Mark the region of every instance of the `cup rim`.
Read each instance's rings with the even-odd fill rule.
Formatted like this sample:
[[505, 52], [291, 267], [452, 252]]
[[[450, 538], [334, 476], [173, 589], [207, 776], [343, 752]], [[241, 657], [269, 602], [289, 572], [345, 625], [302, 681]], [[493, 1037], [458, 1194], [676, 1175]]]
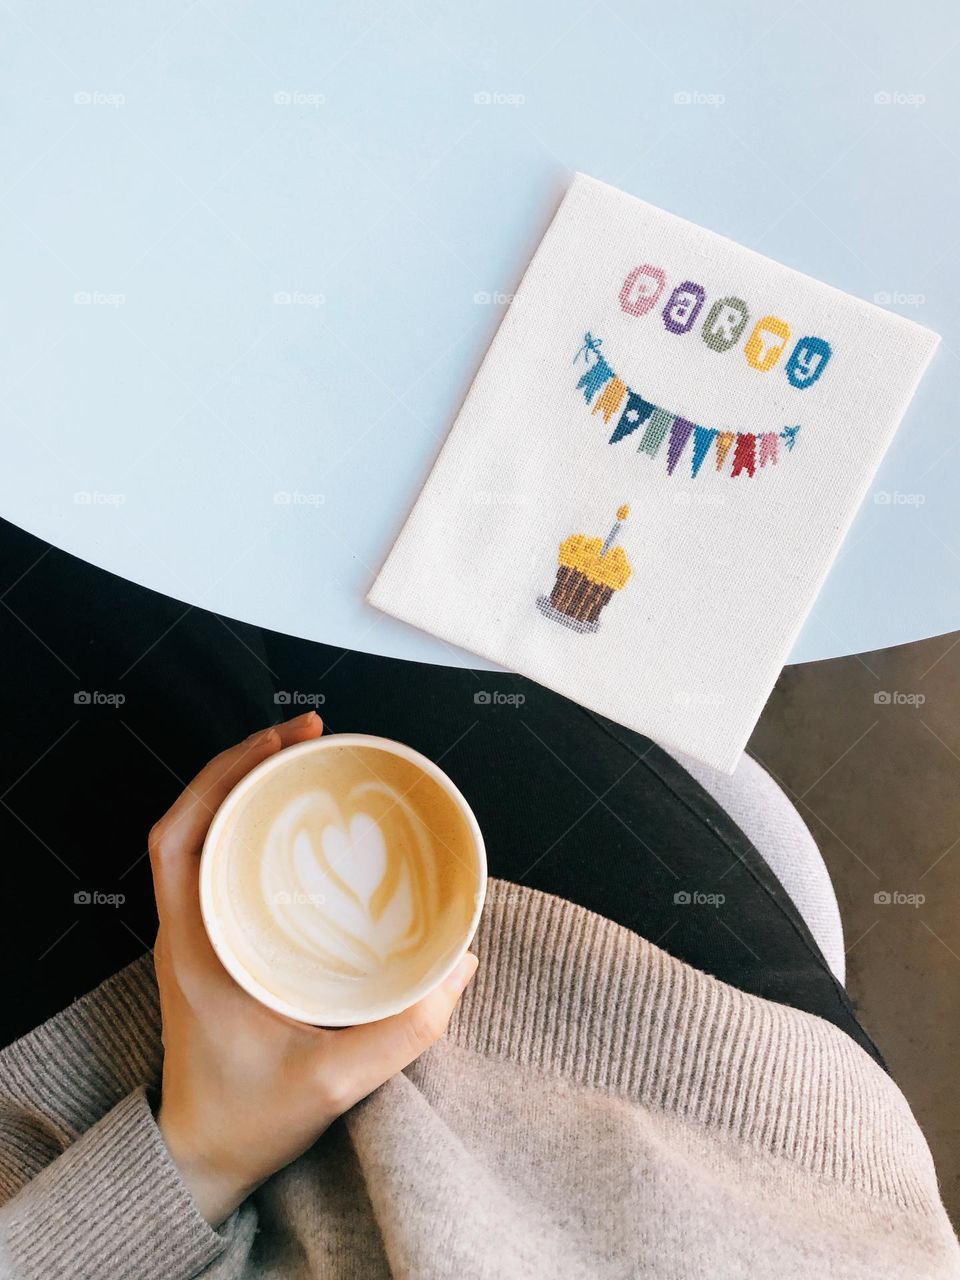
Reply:
[[[380, 736], [357, 733], [334, 733], [286, 747], [260, 763], [234, 786], [216, 811], [204, 840], [199, 864], [199, 896], [201, 916], [206, 934], [219, 961], [230, 976], [249, 994], [272, 1011], [301, 1023], [332, 1028], [367, 1024], [401, 1013], [441, 985], [457, 966], [473, 940], [485, 902], [488, 876], [485, 845], [478, 821], [465, 797], [445, 772], [431, 760], [406, 744]], [[324, 1018], [276, 995], [251, 975], [235, 956], [213, 908], [213, 866], [216, 847], [223, 829], [242, 798], [266, 774], [274, 771], [294, 757], [328, 750], [335, 746], [379, 749], [409, 761], [437, 783], [456, 804], [472, 836], [478, 876], [475, 907], [464, 937], [438, 975], [421, 981], [399, 997], [364, 1010], [356, 1016]]]

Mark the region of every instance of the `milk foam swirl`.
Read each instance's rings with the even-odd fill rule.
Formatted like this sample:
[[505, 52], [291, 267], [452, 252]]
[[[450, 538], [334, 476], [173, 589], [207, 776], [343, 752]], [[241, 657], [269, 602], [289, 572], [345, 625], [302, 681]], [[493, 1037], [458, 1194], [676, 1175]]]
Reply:
[[396, 788], [377, 780], [357, 781], [340, 800], [323, 788], [307, 790], [289, 799], [272, 817], [262, 835], [260, 878], [264, 908], [277, 941], [315, 967], [342, 978], [369, 978], [390, 963], [414, 954], [428, 940], [439, 910], [438, 862], [428, 827]]
[[277, 1012], [320, 1026], [346, 1026], [383, 1017], [407, 1007], [442, 979], [468, 944], [482, 905], [486, 874], [482, 838], [466, 803], [428, 761], [404, 747], [359, 735], [344, 734], [287, 749], [244, 780], [214, 819], [201, 860], [200, 887], [204, 920], [218, 956], [237, 983]]

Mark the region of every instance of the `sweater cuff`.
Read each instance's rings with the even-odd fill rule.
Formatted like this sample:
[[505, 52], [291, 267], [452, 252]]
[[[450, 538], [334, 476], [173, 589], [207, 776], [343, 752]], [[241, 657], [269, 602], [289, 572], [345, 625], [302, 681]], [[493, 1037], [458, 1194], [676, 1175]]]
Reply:
[[203, 1218], [169, 1154], [142, 1088], [129, 1095], [79, 1138], [3, 1207], [2, 1232], [15, 1275], [34, 1280], [109, 1278], [137, 1280], [189, 1280], [221, 1254], [235, 1231], [236, 1214], [215, 1232]]

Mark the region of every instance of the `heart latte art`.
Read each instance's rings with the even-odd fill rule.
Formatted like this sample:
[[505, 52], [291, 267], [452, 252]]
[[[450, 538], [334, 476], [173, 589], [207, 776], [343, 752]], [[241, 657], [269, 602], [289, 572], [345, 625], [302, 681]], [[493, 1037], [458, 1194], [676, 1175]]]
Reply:
[[319, 789], [295, 798], [281, 810], [264, 835], [260, 872], [263, 901], [270, 917], [272, 936], [287, 947], [302, 951], [333, 974], [360, 978], [374, 975], [386, 961], [399, 959], [421, 947], [438, 917], [438, 869], [428, 829], [396, 790], [377, 781], [360, 783], [339, 804], [329, 790]]
[[323, 1019], [347, 1019], [350, 1011], [390, 1001], [443, 969], [467, 936], [481, 884], [472, 836], [463, 814], [444, 788], [412, 762], [383, 750], [336, 746], [333, 738], [324, 750], [292, 757], [269, 773], [238, 804], [224, 828], [216, 852], [213, 900], [229, 951], [248, 974], [272, 994]]

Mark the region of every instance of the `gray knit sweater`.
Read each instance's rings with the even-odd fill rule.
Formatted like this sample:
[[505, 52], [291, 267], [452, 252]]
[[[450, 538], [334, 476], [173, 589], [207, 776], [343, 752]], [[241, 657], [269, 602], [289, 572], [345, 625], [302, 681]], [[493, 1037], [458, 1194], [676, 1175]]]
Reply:
[[698, 1280], [833, 1280], [960, 1277], [960, 1252], [943, 1209], [928, 1148], [899, 1090], [844, 1032], [816, 1018], [741, 993], [685, 965], [628, 931], [567, 902], [494, 880], [476, 944], [481, 963], [444, 1040], [337, 1123], [307, 1154], [271, 1179], [216, 1232], [203, 1221], [167, 1155], [144, 1091], [158, 1082], [161, 1057], [157, 995], [150, 957], [145, 957], [0, 1054], [0, 1276], [144, 1280], [349, 1278], [610, 1280], [643, 1277]]

